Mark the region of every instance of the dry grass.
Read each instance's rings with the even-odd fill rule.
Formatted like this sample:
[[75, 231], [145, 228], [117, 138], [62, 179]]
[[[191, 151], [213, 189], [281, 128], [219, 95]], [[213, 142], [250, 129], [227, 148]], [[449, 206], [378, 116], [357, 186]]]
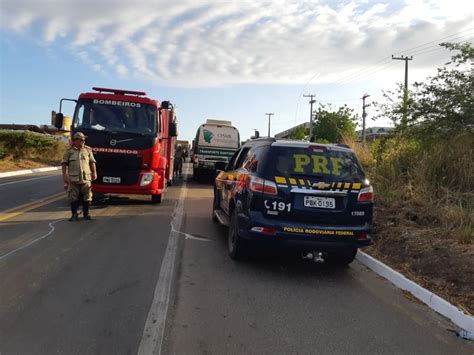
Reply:
[[471, 134], [462, 133], [456, 136], [430, 144], [413, 139], [398, 137], [365, 145], [349, 139], [345, 141], [356, 153], [374, 186], [376, 194], [376, 201], [374, 221], [375, 229], [375, 244], [366, 251], [375, 256], [419, 283], [470, 313], [474, 315], [474, 222], [474, 140]]

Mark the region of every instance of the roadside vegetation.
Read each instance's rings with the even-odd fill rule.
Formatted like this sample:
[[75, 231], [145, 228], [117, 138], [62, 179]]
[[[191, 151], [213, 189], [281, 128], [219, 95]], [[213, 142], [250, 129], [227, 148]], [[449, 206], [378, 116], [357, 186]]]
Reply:
[[28, 169], [49, 166], [59, 165], [63, 154], [66, 147], [66, 143], [57, 140], [51, 136], [43, 134], [27, 131], [22, 131], [0, 130], [0, 172], [11, 171], [22, 169]]
[[319, 121], [314, 131], [318, 142], [339, 142], [348, 144], [354, 149], [374, 186], [376, 194], [374, 246], [367, 248], [366, 251], [469, 313], [474, 315], [474, 104], [473, 100], [474, 76], [472, 64], [474, 49], [470, 44], [458, 44], [444, 43], [440, 44], [452, 53], [451, 61], [437, 71], [437, 75], [414, 85], [414, 89], [406, 93], [401, 85], [391, 92], [385, 92], [385, 102], [375, 104], [379, 116], [388, 117], [394, 122], [395, 130], [391, 136], [364, 143], [355, 141], [355, 127], [349, 123], [357, 120], [348, 109], [328, 110], [320, 108], [315, 117], [332, 118], [333, 125]]

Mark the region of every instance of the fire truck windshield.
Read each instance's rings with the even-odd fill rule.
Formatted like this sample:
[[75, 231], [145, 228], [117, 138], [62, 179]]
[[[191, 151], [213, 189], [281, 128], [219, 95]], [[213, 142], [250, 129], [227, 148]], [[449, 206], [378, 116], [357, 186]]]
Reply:
[[77, 104], [74, 116], [73, 126], [76, 128], [109, 132], [121, 132], [146, 135], [156, 135], [158, 128], [157, 110], [156, 106], [140, 103], [110, 100], [91, 99], [89, 100], [79, 100]]

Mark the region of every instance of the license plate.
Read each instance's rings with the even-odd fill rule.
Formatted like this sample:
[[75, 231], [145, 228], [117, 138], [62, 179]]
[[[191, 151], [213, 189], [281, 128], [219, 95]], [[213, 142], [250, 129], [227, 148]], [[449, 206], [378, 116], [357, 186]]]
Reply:
[[121, 178], [119, 177], [112, 177], [104, 176], [103, 178], [103, 182], [106, 183], [119, 183], [121, 182]]
[[330, 209], [335, 209], [335, 200], [336, 199], [332, 198], [313, 196], [305, 196], [304, 199], [304, 206], [307, 207], [317, 208]]

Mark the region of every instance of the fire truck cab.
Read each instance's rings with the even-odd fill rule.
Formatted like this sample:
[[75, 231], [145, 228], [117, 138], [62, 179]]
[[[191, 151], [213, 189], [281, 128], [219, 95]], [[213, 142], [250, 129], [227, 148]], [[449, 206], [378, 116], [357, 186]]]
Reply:
[[[98, 178], [93, 183], [93, 191], [98, 193], [119, 194], [131, 194], [150, 195], [152, 201], [157, 203], [161, 202], [167, 186], [173, 184], [173, 168], [174, 152], [177, 136], [177, 120], [174, 106], [168, 101], [161, 102], [147, 97], [145, 92], [93, 87], [94, 92], [82, 93], [77, 100], [71, 100], [76, 102], [71, 128], [71, 136], [77, 132], [82, 132], [88, 137], [86, 143], [93, 150], [97, 163]], [[55, 126], [62, 127], [63, 116], [60, 105], [60, 112], [56, 115]]]

